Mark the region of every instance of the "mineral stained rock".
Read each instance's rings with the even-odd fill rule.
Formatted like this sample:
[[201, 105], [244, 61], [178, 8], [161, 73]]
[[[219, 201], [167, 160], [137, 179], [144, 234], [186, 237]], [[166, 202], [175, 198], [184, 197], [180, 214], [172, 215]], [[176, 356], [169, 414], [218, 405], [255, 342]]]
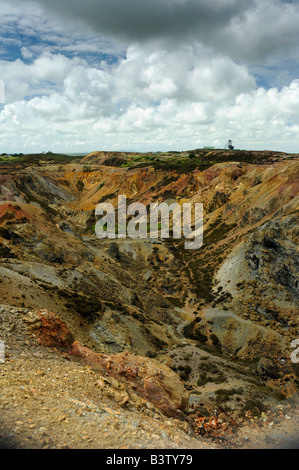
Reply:
[[56, 315], [45, 310], [40, 310], [34, 317], [40, 317], [40, 322], [34, 330], [40, 344], [44, 346], [59, 348], [67, 352], [68, 355], [80, 359], [89, 364], [100, 366], [106, 374], [113, 377], [129, 386], [138, 394], [145, 399], [151, 402], [168, 416], [176, 417], [180, 416], [180, 410], [185, 410], [188, 404], [188, 394], [182, 382], [176, 374], [166, 366], [151, 359], [123, 352], [123, 353], [107, 355], [94, 352], [88, 348], [83, 346], [76, 340], [66, 324]]

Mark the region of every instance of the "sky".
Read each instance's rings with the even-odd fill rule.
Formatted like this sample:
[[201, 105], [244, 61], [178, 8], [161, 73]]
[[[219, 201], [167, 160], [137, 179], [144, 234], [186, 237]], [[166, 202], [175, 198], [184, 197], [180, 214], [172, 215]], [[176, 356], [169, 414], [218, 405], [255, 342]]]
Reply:
[[0, 153], [29, 153], [47, 151], [71, 153], [87, 153], [95, 150], [152, 151], [188, 150], [210, 146], [222, 149], [230, 138], [236, 148], [252, 150], [275, 150], [299, 154], [299, 0], [34, 0], [0, 0]]

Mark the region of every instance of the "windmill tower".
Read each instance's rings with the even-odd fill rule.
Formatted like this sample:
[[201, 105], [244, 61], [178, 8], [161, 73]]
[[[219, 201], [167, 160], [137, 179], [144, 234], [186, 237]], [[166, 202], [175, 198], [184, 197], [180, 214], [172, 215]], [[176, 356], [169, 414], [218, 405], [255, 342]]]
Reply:
[[234, 148], [234, 146], [232, 144], [232, 140], [229, 139], [224, 148], [226, 149], [233, 150]]

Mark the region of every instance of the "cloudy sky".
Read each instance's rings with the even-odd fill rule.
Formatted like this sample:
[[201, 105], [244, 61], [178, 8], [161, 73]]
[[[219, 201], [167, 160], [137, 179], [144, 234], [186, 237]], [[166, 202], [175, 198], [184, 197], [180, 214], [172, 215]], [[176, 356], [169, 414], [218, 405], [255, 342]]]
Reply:
[[33, 0], [0, 0], [0, 77], [5, 87], [5, 98], [0, 106], [0, 153], [55, 151], [85, 153], [95, 150], [128, 150], [145, 151], [184, 150], [208, 146], [224, 147], [228, 139], [232, 139], [236, 148], [269, 149], [299, 153], [299, 0]]

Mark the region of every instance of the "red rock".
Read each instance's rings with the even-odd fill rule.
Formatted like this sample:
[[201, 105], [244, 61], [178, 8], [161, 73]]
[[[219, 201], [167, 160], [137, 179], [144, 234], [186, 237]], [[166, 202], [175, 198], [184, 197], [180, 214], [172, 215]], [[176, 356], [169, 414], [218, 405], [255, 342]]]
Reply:
[[134, 391], [145, 399], [151, 402], [160, 409], [168, 416], [177, 417], [180, 415], [180, 410], [186, 409], [188, 402], [188, 394], [180, 378], [170, 369], [166, 366], [146, 357], [136, 356], [125, 352], [112, 355], [107, 355], [96, 353], [85, 347], [81, 346], [79, 342], [75, 340], [67, 354], [83, 359], [90, 364], [95, 364], [99, 365], [110, 375], [132, 387]]
[[138, 395], [151, 402], [168, 416], [177, 417], [180, 415], [180, 411], [186, 409], [188, 402], [188, 393], [179, 377], [168, 367], [152, 359], [146, 357], [134, 355], [125, 352], [117, 354], [108, 355], [95, 352], [75, 341], [71, 332], [65, 323], [56, 315], [45, 310], [42, 310], [37, 313], [41, 319], [41, 326], [35, 333], [41, 345], [45, 346], [56, 347], [65, 351], [69, 357], [77, 357], [89, 364], [96, 364], [103, 368], [103, 372], [113, 377], [131, 387]]
[[69, 349], [74, 340], [73, 335], [65, 323], [56, 315], [46, 310], [41, 310], [37, 312], [41, 319], [41, 327], [37, 330], [36, 335], [41, 345], [51, 347], [56, 347], [64, 349]]

